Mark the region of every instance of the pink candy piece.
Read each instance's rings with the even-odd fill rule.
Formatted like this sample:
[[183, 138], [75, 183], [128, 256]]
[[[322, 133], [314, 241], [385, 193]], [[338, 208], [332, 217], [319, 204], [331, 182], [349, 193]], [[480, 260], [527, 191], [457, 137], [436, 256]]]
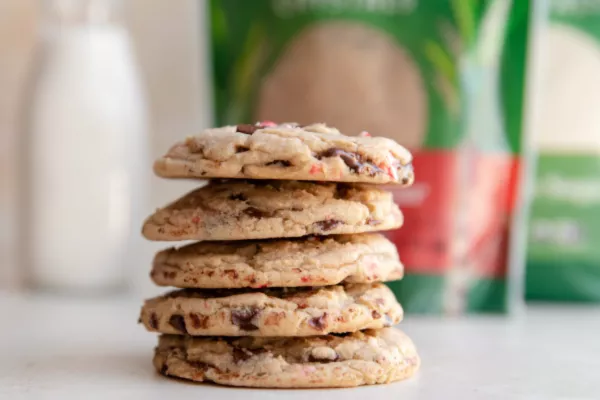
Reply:
[[302, 369], [305, 374], [310, 374], [316, 372], [316, 368], [313, 366], [303, 366], [303, 368]]
[[390, 177], [392, 177], [392, 179], [396, 181], [398, 180], [398, 176], [397, 171], [396, 169], [389, 166], [387, 168], [387, 172]]
[[257, 124], [263, 127], [274, 127], [278, 124], [272, 121], [266, 120], [267, 121], [262, 121]]
[[361, 131], [359, 134], [360, 137], [372, 137], [372, 136], [369, 132], [365, 131]]
[[387, 159], [389, 160], [389, 164], [384, 162], [381, 163], [377, 166], [383, 170], [395, 181], [397, 181], [399, 177], [397, 169], [393, 166], [394, 164], [394, 159], [392, 155], [388, 153]]
[[322, 173], [323, 171], [323, 166], [320, 164], [313, 164], [310, 169], [309, 173], [312, 174]]

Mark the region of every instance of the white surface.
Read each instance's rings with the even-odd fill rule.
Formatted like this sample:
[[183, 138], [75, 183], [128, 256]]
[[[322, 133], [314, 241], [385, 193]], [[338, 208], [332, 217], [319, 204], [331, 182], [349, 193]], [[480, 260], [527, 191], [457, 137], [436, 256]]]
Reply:
[[109, 301], [44, 297], [24, 298], [0, 294], [0, 312], [2, 316], [0, 331], [0, 399], [126, 399], [130, 400], [175, 399], [262, 399], [315, 399], [327, 396], [343, 396], [344, 400], [361, 399], [462, 399], [599, 399], [600, 392], [600, 308], [580, 307], [536, 307], [520, 318], [492, 316], [463, 319], [440, 319], [432, 317], [410, 317], [401, 325], [413, 338], [419, 348], [424, 364], [417, 377], [411, 380], [387, 385], [351, 389], [319, 390], [267, 390], [228, 388], [201, 384], [192, 384], [160, 377], [150, 366], [155, 337], [136, 324], [140, 301], [126, 299]]

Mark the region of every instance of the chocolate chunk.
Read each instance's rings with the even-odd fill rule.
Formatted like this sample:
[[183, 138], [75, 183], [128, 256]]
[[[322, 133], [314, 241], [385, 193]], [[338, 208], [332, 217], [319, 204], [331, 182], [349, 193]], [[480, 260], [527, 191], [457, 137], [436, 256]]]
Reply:
[[174, 279], [176, 277], [177, 273], [174, 271], [163, 271], [162, 274], [163, 278], [166, 279]]
[[231, 200], [246, 201], [247, 199], [247, 198], [244, 194], [240, 193], [236, 193], [229, 196], [230, 201]]
[[313, 328], [321, 331], [325, 329], [327, 325], [327, 313], [322, 313], [324, 314], [319, 317], [315, 317], [309, 320], [308, 323]]
[[381, 314], [378, 311], [374, 310], [372, 312], [372, 318], [377, 319], [381, 318]]
[[348, 197], [349, 192], [351, 188], [349, 185], [339, 184], [336, 187], [335, 198], [338, 199], [347, 199]]
[[156, 313], [151, 313], [150, 316], [149, 320], [149, 324], [152, 329], [158, 329], [158, 319]]
[[249, 308], [245, 308], [235, 309], [231, 311], [231, 320], [232, 324], [240, 327], [241, 329], [249, 331], [256, 330], [259, 328], [252, 323], [252, 319], [259, 314], [259, 309], [252, 307]]
[[252, 355], [252, 354], [243, 350], [239, 348], [234, 348], [233, 351], [233, 359], [235, 363], [237, 363], [241, 361], [245, 361], [253, 356]]
[[235, 150], [237, 154], [238, 153], [241, 153], [249, 151], [249, 148], [245, 146], [236, 146]]
[[238, 273], [236, 270], [232, 269], [228, 269], [224, 271], [223, 275], [227, 275], [230, 279], [237, 279], [238, 277]]
[[333, 332], [329, 333], [329, 335], [337, 337], [344, 337], [348, 336], [352, 334], [352, 332], [344, 332], [338, 333]]
[[319, 229], [323, 231], [327, 231], [333, 229], [339, 225], [344, 223], [342, 221], [333, 219], [329, 219], [329, 220], [318, 221], [314, 223]]
[[236, 126], [236, 132], [238, 132], [246, 134], [252, 134], [257, 130], [261, 128], [262, 127], [254, 125], [248, 124], [241, 124]]
[[190, 313], [189, 316], [192, 326], [196, 329], [206, 329], [208, 326], [208, 317], [200, 314], [194, 313]]
[[411, 180], [407, 177], [403, 177], [401, 182], [403, 183], [401, 184], [408, 184], [410, 181]]
[[310, 362], [314, 362], [325, 363], [334, 362], [338, 360], [339, 359], [339, 355], [336, 353], [335, 357], [333, 359], [327, 358], [321, 358], [315, 357], [313, 354], [309, 355], [308, 360]]
[[187, 334], [187, 330], [184, 317], [180, 315], [175, 314], [170, 317], [169, 322], [169, 323], [173, 328], [182, 333]]
[[363, 164], [362, 158], [359, 154], [355, 153], [348, 152], [344, 150], [336, 148], [331, 148], [319, 154], [318, 158], [336, 157], [340, 157], [348, 167], [350, 169], [357, 173], [361, 172], [364, 165]]
[[292, 163], [290, 161], [286, 160], [276, 160], [265, 164], [268, 166], [274, 165], [277, 166], [284, 167], [288, 167], [292, 166]]
[[273, 215], [271, 213], [260, 210], [254, 207], [249, 207], [244, 210], [244, 213], [251, 217], [255, 218], [259, 218], [270, 217]]
[[168, 367], [166, 363], [166, 362], [161, 366], [160, 373], [163, 375], [167, 375], [168, 373]]
[[208, 365], [205, 363], [198, 361], [194, 361], [186, 360], [187, 364], [188, 364], [197, 369], [204, 372], [208, 370]]

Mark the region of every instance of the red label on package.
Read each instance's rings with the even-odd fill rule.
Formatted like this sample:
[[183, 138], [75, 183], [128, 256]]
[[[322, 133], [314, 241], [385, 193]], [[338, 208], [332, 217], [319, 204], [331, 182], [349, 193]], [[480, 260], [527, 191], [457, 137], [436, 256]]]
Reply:
[[395, 200], [404, 214], [405, 222], [402, 228], [386, 234], [396, 245], [408, 273], [443, 275], [453, 269], [465, 269], [471, 275], [490, 277], [500, 277], [506, 274], [508, 242], [508, 229], [514, 205], [518, 168], [517, 160], [510, 155], [439, 151], [416, 152], [414, 157], [415, 183], [407, 189], [392, 189]]
[[454, 216], [452, 210], [454, 206], [456, 189], [454, 182], [456, 178], [458, 169], [456, 154], [446, 151], [434, 152], [430, 151], [415, 154], [413, 163], [416, 177], [415, 182], [411, 187], [403, 189], [393, 189], [394, 198], [404, 214], [404, 225], [399, 229], [388, 233], [388, 237], [396, 244], [407, 272], [440, 274], [451, 264], [451, 255], [453, 220]]

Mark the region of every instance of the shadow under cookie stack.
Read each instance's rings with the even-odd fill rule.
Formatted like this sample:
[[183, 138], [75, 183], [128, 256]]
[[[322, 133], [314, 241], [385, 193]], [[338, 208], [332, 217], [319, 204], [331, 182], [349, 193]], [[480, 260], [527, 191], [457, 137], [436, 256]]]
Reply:
[[226, 385], [256, 387], [344, 387], [392, 382], [411, 376], [421, 364], [411, 339], [393, 326], [402, 320], [402, 308], [384, 282], [401, 278], [404, 272], [394, 245], [378, 232], [401, 227], [403, 218], [390, 193], [375, 184], [411, 185], [413, 178], [410, 153], [391, 139], [371, 137], [366, 131], [352, 138], [322, 124], [307, 125], [264, 123], [209, 129], [174, 146], [153, 165], [156, 174], [165, 178], [197, 178], [213, 180], [154, 213], [144, 223], [143, 234], [147, 239], [164, 241], [197, 240], [192, 244], [159, 252], [154, 258], [151, 276], [156, 285], [180, 288], [145, 302], [139, 319], [149, 331], [161, 332], [153, 363], [161, 374], [196, 381], [207, 381]]

